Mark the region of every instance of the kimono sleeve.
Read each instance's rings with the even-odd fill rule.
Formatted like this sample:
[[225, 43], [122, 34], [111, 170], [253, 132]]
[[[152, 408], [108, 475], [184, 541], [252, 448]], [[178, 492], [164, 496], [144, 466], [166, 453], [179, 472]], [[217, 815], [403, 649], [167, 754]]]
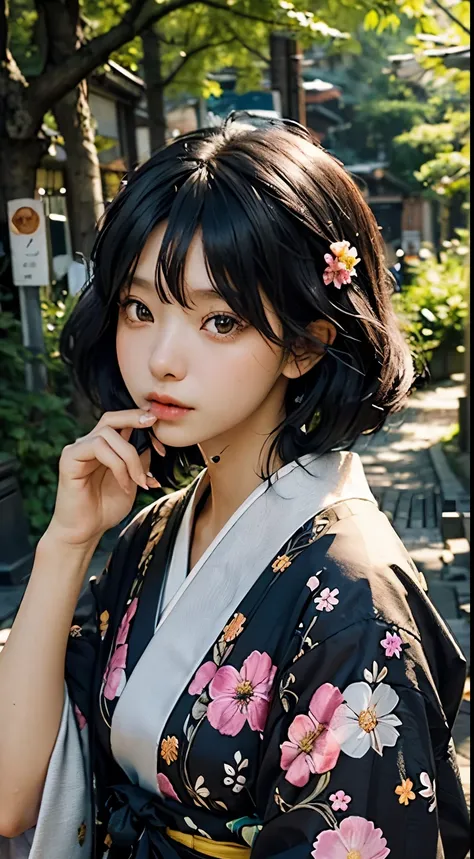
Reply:
[[466, 806], [457, 772], [449, 731], [436, 709], [436, 698], [413, 653], [421, 644], [375, 618], [356, 622], [300, 653], [283, 672], [273, 702], [263, 740], [264, 749], [257, 785], [257, 805], [263, 825], [252, 847], [251, 859], [384, 859], [388, 856], [398, 859], [465, 859], [468, 849]]
[[144, 509], [123, 531], [101, 574], [97, 577], [91, 577], [84, 587], [78, 602], [71, 625], [66, 655], [65, 677], [68, 690], [80, 728], [91, 719], [91, 695], [95, 673], [99, 670], [102, 652], [107, 644], [107, 632], [113, 628], [115, 616], [119, 611], [122, 592], [126, 592], [129, 578], [135, 574], [136, 568], [149, 534], [149, 522], [148, 509]]

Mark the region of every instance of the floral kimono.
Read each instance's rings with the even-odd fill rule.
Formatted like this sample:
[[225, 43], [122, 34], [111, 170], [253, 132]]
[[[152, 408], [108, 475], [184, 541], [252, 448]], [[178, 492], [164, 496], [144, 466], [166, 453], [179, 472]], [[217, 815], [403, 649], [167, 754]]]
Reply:
[[[71, 632], [65, 676], [79, 731], [87, 731], [93, 780], [89, 789], [96, 822], [87, 838], [89, 856], [116, 859], [181, 859], [208, 856], [236, 859], [465, 859], [469, 847], [467, 811], [450, 734], [463, 691], [465, 664], [457, 645], [426, 595], [423, 580], [371, 494], [356, 453], [333, 453], [324, 457], [308, 456], [281, 469], [271, 486], [263, 484], [240, 507], [192, 570], [187, 570], [194, 512], [209, 483], [205, 470], [189, 488], [166, 497], [139, 514], [122, 535], [106, 570], [81, 601]], [[85, 823], [73, 837], [86, 842]]]

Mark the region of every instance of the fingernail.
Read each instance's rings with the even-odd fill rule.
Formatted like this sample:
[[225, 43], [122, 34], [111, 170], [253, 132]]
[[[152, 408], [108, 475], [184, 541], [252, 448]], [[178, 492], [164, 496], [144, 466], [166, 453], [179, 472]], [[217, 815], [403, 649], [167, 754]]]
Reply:
[[145, 424], [149, 425], [153, 423], [157, 420], [156, 416], [154, 415], [146, 414], [148, 415], [144, 415], [140, 416], [139, 421], [140, 424]]
[[152, 485], [152, 488], [157, 488], [161, 487], [161, 485], [159, 481], [154, 477], [151, 474], [148, 478], [148, 484]]
[[140, 474], [140, 479], [137, 481], [145, 490], [148, 489], [147, 479], [145, 474], [143, 472], [141, 476]]
[[153, 448], [160, 456], [165, 457], [166, 455], [166, 451], [164, 447], [159, 443], [155, 440], [152, 439]]

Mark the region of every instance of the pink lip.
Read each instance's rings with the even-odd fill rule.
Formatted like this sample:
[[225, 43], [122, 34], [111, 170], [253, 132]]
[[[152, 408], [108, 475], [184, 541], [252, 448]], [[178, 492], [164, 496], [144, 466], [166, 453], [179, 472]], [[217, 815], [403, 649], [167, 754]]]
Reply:
[[192, 410], [176, 406], [163, 404], [154, 400], [150, 405], [150, 409], [149, 411], [159, 419], [164, 420], [175, 420], [184, 416]]
[[175, 420], [182, 417], [191, 411], [192, 409], [182, 404], [173, 398], [166, 395], [158, 395], [153, 393], [148, 395], [146, 399], [150, 402], [150, 412], [158, 418], [164, 420]]

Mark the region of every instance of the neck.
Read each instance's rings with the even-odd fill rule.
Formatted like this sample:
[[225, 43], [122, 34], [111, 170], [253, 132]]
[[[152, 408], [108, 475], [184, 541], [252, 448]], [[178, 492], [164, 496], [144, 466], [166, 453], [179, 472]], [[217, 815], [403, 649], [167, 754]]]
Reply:
[[[262, 483], [262, 471], [266, 474], [267, 461], [274, 430], [283, 417], [279, 409], [282, 398], [281, 390], [273, 390], [259, 411], [233, 430], [200, 445], [201, 451], [207, 464], [211, 490], [208, 501], [201, 514], [201, 525], [212, 539], [249, 495]], [[273, 473], [284, 464], [275, 454], [270, 462], [269, 473]], [[212, 463], [211, 456], [220, 455], [219, 463]]]

